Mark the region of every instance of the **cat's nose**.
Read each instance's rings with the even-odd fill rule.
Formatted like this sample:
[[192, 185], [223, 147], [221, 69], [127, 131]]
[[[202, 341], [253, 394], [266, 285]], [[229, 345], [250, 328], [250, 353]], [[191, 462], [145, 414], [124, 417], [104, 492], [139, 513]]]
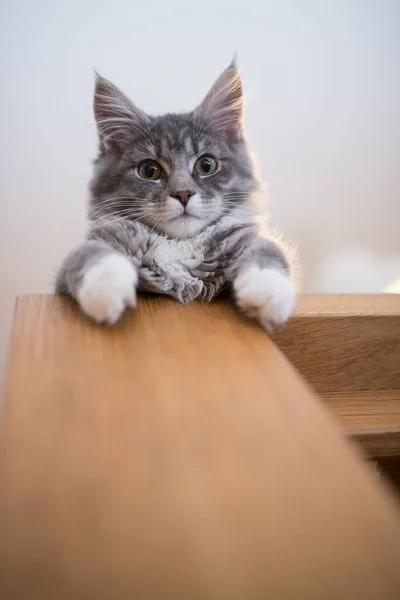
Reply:
[[178, 200], [185, 207], [187, 204], [191, 196], [193, 196], [195, 192], [189, 191], [178, 191], [171, 195]]

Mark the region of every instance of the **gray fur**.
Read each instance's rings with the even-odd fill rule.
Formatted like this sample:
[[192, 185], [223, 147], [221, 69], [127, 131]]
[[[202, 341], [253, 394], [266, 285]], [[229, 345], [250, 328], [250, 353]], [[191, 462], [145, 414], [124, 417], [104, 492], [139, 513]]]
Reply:
[[[128, 257], [139, 271], [139, 290], [167, 294], [184, 303], [200, 298], [210, 300], [232, 282], [240, 269], [249, 264], [276, 268], [288, 274], [289, 264], [284, 252], [275, 242], [259, 234], [258, 215], [252, 196], [258, 187], [250, 154], [244, 138], [241, 122], [242, 108], [242, 87], [236, 65], [230, 65], [217, 81], [203, 102], [195, 111], [185, 114], [169, 114], [159, 117], [150, 117], [138, 109], [112, 83], [97, 77], [94, 106], [100, 141], [100, 149], [90, 187], [91, 192], [89, 210], [90, 227], [86, 241], [66, 258], [57, 276], [56, 291], [77, 298], [79, 287], [85, 272], [97, 261], [109, 253], [119, 253]], [[179, 190], [191, 190], [197, 199], [193, 206], [193, 215], [170, 218], [176, 204], [171, 199]], [[145, 159], [157, 160], [165, 170], [159, 182], [139, 178], [137, 167]], [[201, 178], [192, 165], [203, 153], [217, 158], [219, 169], [213, 176]]]

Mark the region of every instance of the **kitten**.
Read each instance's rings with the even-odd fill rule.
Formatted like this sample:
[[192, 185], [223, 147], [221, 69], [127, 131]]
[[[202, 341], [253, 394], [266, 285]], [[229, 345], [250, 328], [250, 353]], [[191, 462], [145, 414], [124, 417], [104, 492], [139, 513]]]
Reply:
[[242, 124], [243, 98], [242, 84], [236, 64], [232, 63], [218, 78], [203, 101], [193, 112], [152, 117], [141, 111], [115, 85], [97, 75], [94, 98], [94, 112], [100, 140], [100, 152], [95, 164], [89, 209], [90, 227], [86, 240], [66, 258], [57, 276], [56, 292], [73, 296], [85, 314], [98, 323], [114, 324], [127, 307], [135, 307], [137, 290], [166, 294], [184, 303], [200, 298], [210, 300], [227, 287], [231, 288], [237, 306], [250, 317], [255, 319], [268, 331], [285, 322], [293, 309], [296, 289], [291, 278], [289, 261], [283, 249], [271, 238], [262, 234], [254, 198], [257, 182], [249, 150], [245, 142]]

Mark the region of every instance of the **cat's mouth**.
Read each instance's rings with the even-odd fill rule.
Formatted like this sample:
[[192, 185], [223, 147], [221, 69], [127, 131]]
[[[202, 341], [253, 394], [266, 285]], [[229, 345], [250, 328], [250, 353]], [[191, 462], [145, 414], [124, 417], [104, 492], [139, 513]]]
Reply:
[[180, 214], [175, 216], [170, 219], [170, 221], [179, 221], [184, 222], [193, 219], [199, 219], [199, 217], [190, 213], [185, 210], [185, 211]]
[[197, 234], [206, 226], [206, 222], [200, 217], [185, 211], [177, 215], [172, 216], [159, 225], [161, 229], [168, 234], [178, 238], [187, 238]]

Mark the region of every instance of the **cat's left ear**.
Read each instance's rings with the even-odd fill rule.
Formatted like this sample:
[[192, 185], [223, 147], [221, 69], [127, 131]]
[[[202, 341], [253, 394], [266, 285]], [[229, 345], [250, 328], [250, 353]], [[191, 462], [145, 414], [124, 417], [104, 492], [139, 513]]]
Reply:
[[208, 124], [215, 130], [234, 140], [241, 140], [243, 131], [242, 128], [243, 104], [243, 88], [238, 68], [235, 57], [229, 66], [217, 79], [201, 104], [194, 110], [194, 115]]

